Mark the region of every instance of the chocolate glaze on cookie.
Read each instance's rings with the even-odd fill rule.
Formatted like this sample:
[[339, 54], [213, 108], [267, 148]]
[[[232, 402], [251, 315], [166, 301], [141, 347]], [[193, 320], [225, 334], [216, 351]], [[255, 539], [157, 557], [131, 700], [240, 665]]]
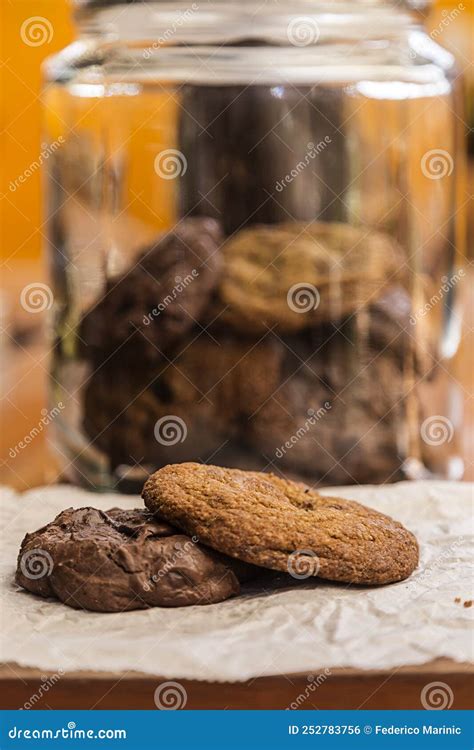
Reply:
[[[239, 577], [248, 576], [248, 566], [234, 568], [234, 562], [198, 544], [196, 539], [182, 534], [165, 521], [144, 510], [123, 510], [115, 508], [105, 512], [89, 507], [78, 509], [68, 509], [59, 514], [54, 521], [35, 532], [25, 535], [18, 557], [16, 583], [31, 592], [46, 597], [55, 597], [73, 608], [104, 612], [116, 612], [160, 606], [171, 607], [220, 602], [240, 592]], [[43, 564], [45, 574], [38, 576], [38, 564]], [[37, 566], [33, 565], [36, 554]]]

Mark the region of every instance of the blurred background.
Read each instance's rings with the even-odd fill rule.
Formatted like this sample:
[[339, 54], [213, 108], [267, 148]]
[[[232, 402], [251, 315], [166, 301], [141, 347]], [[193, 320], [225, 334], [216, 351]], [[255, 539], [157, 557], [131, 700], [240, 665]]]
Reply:
[[[21, 490], [56, 479], [55, 467], [47, 455], [44, 432], [13, 461], [8, 460], [9, 447], [18, 443], [37, 422], [45, 403], [45, 392], [48, 364], [48, 351], [41, 334], [42, 316], [29, 314], [20, 307], [20, 293], [25, 284], [32, 279], [39, 282], [47, 277], [47, 264], [43, 254], [45, 235], [42, 214], [42, 174], [37, 165], [42, 143], [41, 63], [45, 58], [69, 44], [74, 37], [70, 0], [2, 0], [0, 25], [4, 32], [0, 39], [0, 70], [2, 97], [0, 139], [1, 200], [0, 205], [2, 233], [1, 253], [2, 285], [0, 299], [2, 321], [1, 330], [3, 398], [0, 414], [2, 426], [0, 480]], [[462, 3], [435, 0], [425, 22], [434, 40], [453, 51], [466, 78], [466, 99], [472, 125], [474, 81], [473, 48], [474, 4], [471, 0]], [[33, 17], [48, 18], [48, 33], [36, 44], [26, 46], [21, 39], [22, 24]], [[472, 178], [466, 188], [472, 204]], [[468, 371], [473, 371], [471, 350]], [[468, 476], [473, 474], [467, 459]], [[470, 232], [470, 249], [472, 258], [472, 232]], [[462, 13], [452, 12], [461, 7]], [[469, 135], [472, 149], [472, 131]]]

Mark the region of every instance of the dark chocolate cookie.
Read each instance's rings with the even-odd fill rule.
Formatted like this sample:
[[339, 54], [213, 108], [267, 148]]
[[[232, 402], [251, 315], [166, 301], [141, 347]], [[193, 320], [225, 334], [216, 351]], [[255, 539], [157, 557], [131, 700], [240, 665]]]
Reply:
[[402, 373], [391, 356], [373, 353], [360, 358], [361, 352], [356, 350], [341, 336], [333, 338], [315, 354], [309, 354], [293, 341], [294, 355], [287, 353], [281, 375], [281, 384], [263, 406], [257, 410], [247, 424], [246, 437], [253, 450], [261, 456], [263, 465], [273, 464], [300, 474], [317, 477], [325, 483], [362, 483], [398, 479], [403, 460], [399, 453], [403, 444], [403, 398], [406, 388]]
[[75, 510], [69, 509], [59, 514], [54, 521], [35, 532], [25, 535], [18, 557], [16, 582], [25, 589], [41, 596], [54, 597], [74, 608], [103, 612], [115, 612], [159, 606], [170, 607], [216, 603], [240, 592], [239, 581], [230, 561], [197, 543], [197, 539], [185, 536], [167, 523], [145, 510], [123, 510], [115, 508], [105, 512], [88, 507]]
[[228, 428], [210, 399], [198, 398], [190, 404], [185, 395], [173, 390], [170, 378], [175, 369], [167, 365], [154, 369], [146, 368], [124, 371], [114, 386], [115, 370], [105, 365], [94, 373], [84, 391], [83, 427], [92, 444], [108, 457], [112, 470], [121, 465], [144, 464], [154, 466], [163, 466], [171, 460], [187, 460], [198, 457], [205, 460], [225, 442]]
[[175, 460], [208, 460], [238, 432], [242, 423], [245, 427], [247, 419], [263, 405], [278, 386], [284, 349], [278, 341], [269, 339], [258, 343], [229, 337], [217, 339], [201, 335], [171, 361], [155, 368], [143, 366], [120, 371], [115, 357], [94, 372], [84, 391], [84, 428], [94, 445], [108, 456], [113, 468], [121, 464], [139, 463], [158, 467]]
[[405, 368], [410, 360], [417, 375], [427, 377], [432, 370], [435, 360], [435, 347], [427, 320], [421, 318], [415, 321], [413, 315], [413, 305], [410, 295], [405, 288], [399, 285], [393, 285], [387, 289], [368, 309], [366, 316], [360, 315], [358, 320], [361, 336], [364, 336], [373, 351], [379, 351], [385, 356], [395, 357], [400, 367]]
[[268, 474], [187, 463], [167, 466], [152, 475], [146, 483], [143, 492], [145, 503], [150, 510], [157, 512], [188, 533], [197, 535], [208, 545], [226, 554], [256, 565], [291, 572], [296, 554], [308, 558], [314, 565], [311, 574], [331, 580], [362, 584], [382, 584], [402, 580], [412, 573], [418, 562], [418, 547], [415, 537], [398, 522], [383, 514], [350, 500], [323, 496], [306, 486]]
[[136, 349], [140, 357], [156, 361], [160, 354], [186, 333], [193, 326], [208, 302], [208, 298], [218, 279], [221, 265], [219, 248], [222, 240], [220, 226], [216, 220], [208, 218], [193, 218], [183, 220], [143, 252], [133, 267], [120, 277], [108, 280], [103, 296], [83, 318], [79, 333], [83, 356], [96, 362], [104, 361], [110, 353], [125, 345], [128, 357]]

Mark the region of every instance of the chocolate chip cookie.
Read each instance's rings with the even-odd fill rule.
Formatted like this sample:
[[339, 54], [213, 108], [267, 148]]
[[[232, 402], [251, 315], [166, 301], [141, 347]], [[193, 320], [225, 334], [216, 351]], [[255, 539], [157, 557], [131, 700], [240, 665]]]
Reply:
[[317, 222], [306, 224], [296, 222], [271, 226], [260, 226], [243, 230], [223, 245], [224, 268], [218, 292], [228, 307], [226, 315], [234, 327], [240, 330], [265, 330], [275, 325], [280, 332], [296, 331], [322, 322], [340, 320], [374, 301], [403, 266], [403, 251], [389, 235], [340, 223]]
[[85, 358], [100, 362], [106, 359], [109, 353], [126, 344], [128, 356], [136, 346], [140, 357], [155, 360], [176, 341], [192, 328], [208, 301], [209, 296], [218, 281], [221, 265], [220, 246], [222, 239], [220, 225], [216, 220], [204, 217], [184, 219], [174, 229], [158, 239], [153, 245], [145, 249], [134, 266], [119, 278], [109, 279], [101, 300], [85, 315], [80, 327], [81, 352]]
[[220, 602], [240, 592], [238, 574], [245, 576], [249, 566], [234, 568], [234, 562], [199, 545], [196, 539], [182, 534], [169, 524], [145, 510], [123, 510], [115, 508], [105, 512], [89, 507], [75, 510], [69, 509], [59, 514], [54, 521], [35, 532], [25, 535], [18, 557], [16, 583], [31, 592], [46, 597], [54, 597], [74, 608], [102, 612], [119, 612], [156, 606], [171, 607]]
[[190, 463], [167, 466], [152, 475], [145, 484], [143, 497], [148, 508], [163, 515], [169, 521], [190, 534], [197, 534], [202, 542], [230, 556], [268, 568], [290, 572], [296, 553], [316, 560], [313, 574], [330, 580], [361, 584], [383, 584], [402, 580], [412, 573], [418, 562], [418, 547], [415, 537], [399, 523], [387, 516], [353, 501], [323, 496], [306, 486], [273, 475]]

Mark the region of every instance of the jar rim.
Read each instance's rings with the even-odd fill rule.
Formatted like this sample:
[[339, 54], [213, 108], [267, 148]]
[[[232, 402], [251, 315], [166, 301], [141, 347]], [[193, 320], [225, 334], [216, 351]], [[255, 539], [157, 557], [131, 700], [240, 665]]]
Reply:
[[105, 34], [127, 40], [151, 39], [163, 46], [229, 44], [237, 44], [251, 41], [288, 46], [303, 47], [340, 38], [353, 40], [377, 38], [384, 35], [392, 36], [412, 24], [413, 16], [407, 10], [407, 1], [412, 5], [426, 0], [298, 0], [273, 0], [263, 3], [258, 0], [201, 0], [194, 2], [184, 0], [76, 0], [77, 7], [83, 10], [77, 16], [85, 32]]

